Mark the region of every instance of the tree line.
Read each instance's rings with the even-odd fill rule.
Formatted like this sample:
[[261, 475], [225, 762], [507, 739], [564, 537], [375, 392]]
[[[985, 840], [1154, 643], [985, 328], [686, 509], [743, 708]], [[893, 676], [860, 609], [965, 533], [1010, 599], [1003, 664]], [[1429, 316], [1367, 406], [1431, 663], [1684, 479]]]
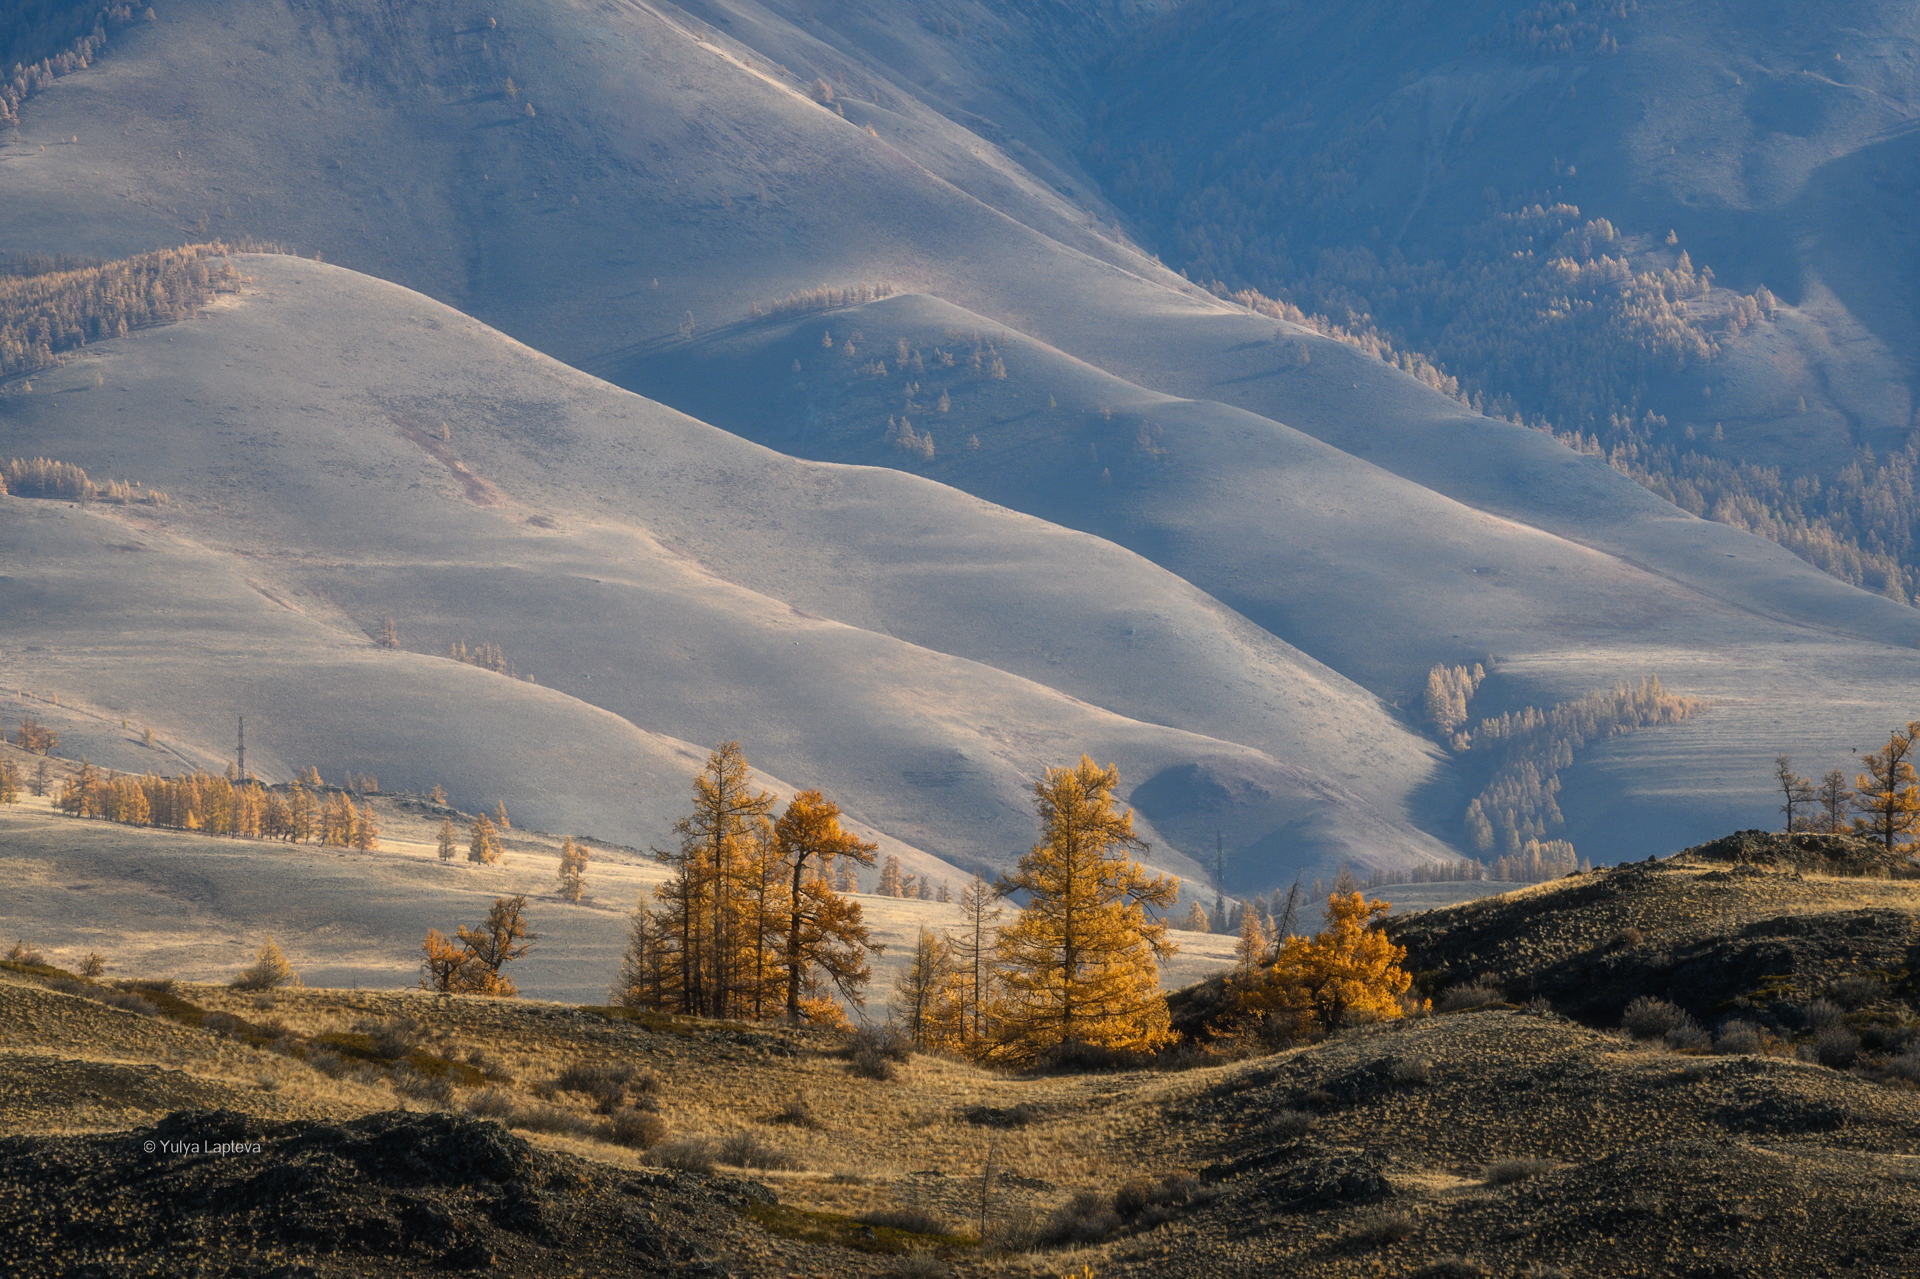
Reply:
[[202, 770], [177, 776], [127, 775], [98, 769], [83, 759], [77, 772], [63, 781], [55, 802], [59, 810], [71, 816], [245, 838], [267, 839], [369, 850], [379, 849], [380, 828], [370, 805], [355, 805], [346, 790], [310, 789], [300, 780], [278, 787]]
[[16, 457], [0, 464], [0, 496], [8, 495], [84, 502], [97, 501], [120, 504], [166, 505], [170, 498], [165, 491], [145, 488], [140, 482], [106, 481], [104, 487], [97, 486], [80, 466], [41, 457], [26, 459]]
[[238, 291], [241, 276], [228, 259], [229, 250], [224, 244], [208, 243], [142, 254], [123, 260], [29, 276], [0, 274], [0, 379], [54, 365], [65, 352], [96, 342], [124, 336], [133, 329], [185, 319], [218, 294]]
[[[17, 126], [19, 107], [26, 98], [58, 78], [86, 68], [107, 44], [110, 31], [138, 20], [153, 21], [156, 16], [151, 8], [142, 6], [137, 18], [134, 6], [124, 3], [101, 6], [91, 0], [76, 4], [68, 0], [13, 0], [8, 14], [0, 19], [0, 67], [7, 67], [5, 80], [0, 80], [0, 127]], [[35, 58], [36, 51], [51, 50]]]

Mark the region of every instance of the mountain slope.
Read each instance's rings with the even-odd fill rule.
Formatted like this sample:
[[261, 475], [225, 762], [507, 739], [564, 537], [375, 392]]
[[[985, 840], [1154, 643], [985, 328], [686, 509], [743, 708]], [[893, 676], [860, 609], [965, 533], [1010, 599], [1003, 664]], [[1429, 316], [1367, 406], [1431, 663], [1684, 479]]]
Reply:
[[[1407, 824], [1410, 794], [1432, 774], [1436, 754], [1364, 692], [1134, 554], [898, 472], [798, 463], [563, 367], [411, 292], [290, 257], [242, 257], [250, 284], [201, 320], [106, 343], [1, 403], [9, 446], [169, 490], [174, 504], [158, 509], [8, 498], [8, 679], [103, 720], [78, 740], [103, 765], [142, 768], [147, 755], [110, 722], [151, 723], [188, 759], [222, 765], [234, 715], [248, 714], [255, 760], [270, 774], [310, 763], [372, 771], [399, 790], [446, 784], [471, 808], [501, 797], [546, 828], [580, 824], [626, 843], [658, 842], [682, 800], [688, 744], [738, 737], [774, 778], [823, 787], [862, 821], [952, 866], [1002, 866], [1032, 839], [1028, 785], [1043, 767], [1089, 754], [1119, 763], [1130, 786], [1195, 766], [1231, 774], [1239, 788], [1219, 818], [1244, 843], [1271, 837], [1270, 876], [1303, 862], [1428, 860], [1445, 849]], [[1213, 830], [1156, 830], [1157, 859], [1187, 875]], [[495, 645], [538, 686], [444, 659], [450, 644]], [[404, 651], [382, 651], [371, 639], [385, 616], [397, 619]]]

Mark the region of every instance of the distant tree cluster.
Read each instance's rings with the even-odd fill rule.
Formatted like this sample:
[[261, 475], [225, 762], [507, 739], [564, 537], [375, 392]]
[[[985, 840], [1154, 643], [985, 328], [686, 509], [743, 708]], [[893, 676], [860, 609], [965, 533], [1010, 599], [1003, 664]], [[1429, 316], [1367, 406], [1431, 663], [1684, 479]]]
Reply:
[[1790, 755], [1778, 756], [1773, 780], [1782, 792], [1785, 830], [1850, 834], [1878, 842], [1888, 851], [1920, 857], [1920, 777], [1913, 762], [1920, 749], [1920, 720], [1893, 730], [1883, 749], [1863, 756], [1864, 772], [1856, 776], [1851, 789], [1842, 770], [1831, 770], [1817, 782], [1793, 772]]
[[783, 297], [763, 303], [757, 301], [749, 305], [749, 317], [778, 316], [836, 309], [865, 304], [892, 296], [894, 289], [890, 283], [881, 282], [838, 288], [822, 285], [810, 290], [789, 293]]
[[[1084, 759], [1077, 768], [1051, 769], [1034, 790], [1044, 839], [997, 885], [976, 877], [959, 894], [960, 929], [921, 931], [890, 1005], [914, 1044], [1007, 1061], [1028, 1061], [1074, 1046], [1147, 1053], [1171, 1041], [1166, 1004], [1159, 994], [1157, 960], [1173, 953], [1160, 912], [1176, 898], [1178, 882], [1149, 874], [1128, 854], [1143, 847], [1132, 834], [1132, 815], [1114, 807], [1117, 772]], [[839, 871], [848, 863], [871, 867], [877, 850], [839, 827], [838, 808], [815, 791], [800, 792], [775, 821], [775, 797], [755, 787], [737, 742], [716, 750], [695, 782], [693, 811], [676, 825], [678, 848], [654, 851], [671, 876], [637, 906], [613, 999], [626, 1006], [711, 1016], [774, 1017], [844, 1026], [842, 1001], [861, 1006], [872, 973], [866, 957], [879, 950]], [[880, 874], [892, 894], [918, 896], [926, 887], [890, 857]], [[1001, 898], [1025, 893], [1028, 905], [1003, 927]]]
[[223, 244], [202, 244], [144, 254], [96, 266], [32, 276], [0, 275], [0, 379], [54, 365], [63, 353], [96, 342], [124, 336], [133, 329], [185, 319], [215, 295], [237, 291], [241, 280]]
[[[506, 657], [502, 649], [492, 643], [484, 643], [470, 650], [463, 641], [450, 646], [448, 656], [452, 660], [514, 678], [516, 673], [513, 663]], [[398, 647], [398, 638], [396, 629], [393, 644], [382, 646]]]
[[0, 465], [0, 495], [56, 499], [78, 502], [98, 501], [119, 504], [165, 505], [170, 498], [165, 491], [146, 488], [138, 482], [107, 481], [104, 488], [98, 487], [80, 466], [44, 458], [14, 458]]
[[58, 746], [59, 736], [57, 732], [46, 727], [30, 716], [25, 716], [14, 729], [10, 741], [20, 749], [44, 756], [48, 755]]
[[[110, 30], [138, 20], [153, 20], [153, 10], [144, 6], [138, 11], [130, 4], [99, 5], [91, 1], [77, 4], [61, 0], [12, 0], [7, 14], [0, 17], [0, 67], [7, 67], [6, 79], [0, 81], [0, 127], [17, 126], [19, 106], [27, 97], [60, 77], [86, 68], [107, 44]], [[34, 61], [34, 53], [47, 50]]]
[[1565, 824], [1557, 802], [1559, 771], [1572, 764], [1574, 753], [1592, 740], [1620, 735], [1645, 727], [1682, 722], [1705, 707], [1704, 701], [1667, 694], [1657, 677], [1648, 676], [1636, 686], [1621, 683], [1611, 690], [1594, 690], [1578, 701], [1543, 709], [1530, 707], [1482, 721], [1471, 730], [1455, 735], [1450, 745], [1457, 753], [1489, 752], [1495, 755], [1493, 774], [1485, 788], [1469, 805], [1465, 817], [1466, 834], [1476, 851], [1483, 853], [1499, 847], [1504, 858], [1520, 857], [1527, 841], [1540, 841]]
[[1590, 861], [1578, 856], [1572, 843], [1565, 840], [1549, 840], [1529, 839], [1516, 854], [1496, 858], [1492, 864], [1492, 878], [1502, 882], [1541, 883], [1572, 873], [1592, 870]]
[[1443, 737], [1450, 737], [1468, 722], [1468, 704], [1487, 675], [1481, 663], [1475, 663], [1472, 667], [1436, 665], [1430, 670], [1423, 694], [1423, 709], [1428, 719]]
[[99, 770], [83, 759], [79, 770], [63, 782], [55, 803], [70, 816], [247, 838], [275, 839], [370, 851], [379, 848], [380, 827], [370, 806], [356, 806], [345, 790], [313, 791], [299, 781], [272, 788], [253, 780], [202, 771], [171, 777], [149, 774], [134, 776]]
[[806, 1017], [838, 1022], [833, 992], [858, 1006], [872, 974], [865, 955], [876, 949], [858, 906], [832, 885], [836, 862], [872, 865], [876, 847], [847, 833], [839, 825], [837, 807], [814, 790], [798, 793], [776, 822], [774, 795], [756, 788], [739, 743], [727, 742], [714, 752], [695, 781], [693, 811], [676, 824], [678, 847], [653, 851], [671, 877], [637, 906], [631, 918], [629, 944], [613, 998], [626, 1006], [718, 1017]]
[[[946, 902], [951, 900], [950, 888], [943, 880], [937, 889], [930, 878], [918, 876], [904, 870], [897, 856], [889, 855], [882, 864], [874, 892], [878, 896]], [[857, 891], [850, 886], [846, 891]]]

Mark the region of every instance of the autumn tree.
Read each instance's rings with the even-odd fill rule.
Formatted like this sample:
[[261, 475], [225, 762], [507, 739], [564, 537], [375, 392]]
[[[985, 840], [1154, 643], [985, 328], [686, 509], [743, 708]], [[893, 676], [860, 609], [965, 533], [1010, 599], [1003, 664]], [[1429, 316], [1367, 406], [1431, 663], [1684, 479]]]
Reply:
[[1239, 935], [1235, 945], [1236, 969], [1243, 980], [1250, 979], [1257, 968], [1262, 964], [1270, 945], [1259, 911], [1245, 908], [1242, 913]]
[[560, 895], [569, 902], [579, 903], [584, 889], [584, 877], [589, 858], [589, 851], [584, 844], [578, 844], [569, 836], [564, 839], [560, 850], [558, 869], [558, 883]]
[[898, 857], [890, 854], [882, 866], [878, 884], [876, 888], [876, 894], [889, 897], [901, 897], [903, 879], [901, 867]]
[[1920, 720], [1892, 732], [1887, 744], [1880, 752], [1867, 754], [1863, 761], [1867, 771], [1855, 778], [1853, 808], [1859, 815], [1853, 821], [1853, 830], [1862, 836], [1882, 842], [1888, 852], [1915, 847], [1911, 841], [1902, 844], [1902, 837], [1911, 835], [1920, 819], [1920, 782], [1911, 759], [1920, 736]]
[[255, 962], [229, 982], [232, 989], [243, 991], [270, 991], [284, 986], [299, 985], [299, 977], [271, 936], [258, 953]]
[[457, 928], [456, 938], [470, 955], [470, 962], [462, 968], [462, 989], [479, 994], [513, 998], [518, 994], [517, 986], [501, 973], [504, 966], [528, 953], [539, 936], [530, 930], [526, 919], [524, 895], [496, 898], [485, 921], [476, 929], [470, 930], [463, 925]]
[[1211, 922], [1204, 906], [1196, 899], [1191, 903], [1188, 913], [1183, 919], [1180, 926], [1187, 931], [1206, 933], [1211, 932]]
[[915, 948], [906, 965], [897, 975], [891, 1009], [916, 1047], [927, 1048], [944, 1046], [948, 1038], [948, 1018], [942, 1005], [950, 984], [952, 961], [950, 949], [941, 935], [921, 925], [918, 931]]
[[511, 825], [504, 801], [500, 801], [497, 805], [494, 820], [500, 830], [511, 830]]
[[353, 848], [360, 851], [370, 851], [379, 849], [379, 828], [371, 804], [367, 803], [355, 810], [352, 817], [350, 843]]
[[465, 990], [464, 980], [467, 967], [472, 961], [472, 954], [463, 946], [455, 944], [436, 930], [430, 928], [422, 947], [423, 953], [421, 987], [444, 994]]
[[677, 955], [675, 933], [664, 914], [650, 907], [644, 893], [629, 916], [629, 931], [620, 973], [611, 992], [612, 1002], [618, 1006], [657, 1012], [669, 1011], [678, 1004], [681, 966]]
[[790, 1021], [800, 1020], [803, 979], [811, 971], [819, 971], [851, 1002], [862, 1003], [861, 992], [872, 974], [864, 956], [876, 948], [862, 919], [861, 906], [846, 899], [822, 877], [807, 873], [843, 863], [872, 866], [878, 847], [845, 831], [838, 822], [839, 809], [816, 789], [798, 793], [774, 826], [775, 847], [780, 864], [791, 873], [784, 937], [786, 1014]]
[[[683, 1010], [722, 1018], [730, 1012], [743, 957], [758, 962], [759, 937], [745, 939], [741, 886], [762, 841], [776, 797], [754, 785], [739, 742], [727, 741], [711, 754], [694, 782], [693, 811], [676, 823], [677, 849], [651, 851], [670, 870], [670, 879], [661, 892], [661, 903], [678, 933], [678, 952], [682, 963], [681, 994]], [[742, 956], [742, 941], [751, 940], [756, 952]]]
[[500, 862], [503, 853], [496, 828], [485, 814], [476, 816], [470, 830], [467, 859], [473, 863], [491, 865]]
[[0, 803], [13, 804], [19, 802], [19, 774], [15, 765], [10, 761], [0, 762]]
[[1170, 878], [1150, 875], [1130, 854], [1146, 847], [1134, 834], [1131, 810], [1115, 810], [1118, 771], [1084, 756], [1077, 768], [1051, 768], [1034, 789], [1043, 838], [997, 886], [1002, 895], [1023, 890], [1030, 900], [1013, 923], [999, 932], [997, 950], [1004, 969], [1001, 1048], [1014, 1059], [1030, 1059], [1058, 1047], [1078, 1044], [1149, 1052], [1173, 1040], [1167, 1005], [1159, 993], [1157, 961], [1174, 954], [1165, 923], [1148, 913], [1171, 905], [1179, 890]]
[[1815, 788], [1808, 778], [1795, 774], [1792, 770], [1790, 756], [1782, 754], [1776, 758], [1775, 782], [1780, 788], [1785, 801], [1781, 808], [1785, 818], [1784, 831], [1791, 832], [1796, 829], [1795, 820], [1796, 809], [1804, 811], [1814, 803], [1816, 798]]
[[1365, 901], [1360, 891], [1331, 894], [1326, 911], [1326, 927], [1311, 940], [1297, 935], [1286, 937], [1273, 964], [1246, 983], [1235, 983], [1243, 1009], [1275, 1016], [1296, 1039], [1306, 1037], [1314, 1031], [1328, 1032], [1359, 1016], [1391, 1020], [1404, 1014], [1398, 998], [1411, 986], [1411, 977], [1401, 966], [1407, 951], [1392, 944], [1373, 922], [1391, 909], [1385, 901]]
[[437, 841], [437, 851], [439, 859], [444, 863], [454, 859], [457, 848], [457, 839], [451, 820], [443, 818]]

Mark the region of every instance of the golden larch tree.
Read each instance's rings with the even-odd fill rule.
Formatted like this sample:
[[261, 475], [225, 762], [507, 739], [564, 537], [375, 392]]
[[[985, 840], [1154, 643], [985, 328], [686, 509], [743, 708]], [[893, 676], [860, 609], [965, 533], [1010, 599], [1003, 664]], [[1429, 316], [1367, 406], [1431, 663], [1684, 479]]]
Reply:
[[437, 851], [439, 859], [443, 862], [449, 862], [454, 859], [457, 848], [457, 838], [450, 819], [443, 818], [437, 840]]
[[1852, 825], [1857, 834], [1883, 843], [1886, 851], [1911, 850], [1916, 846], [1909, 837], [1920, 823], [1920, 780], [1911, 761], [1920, 738], [1920, 720], [1893, 731], [1881, 752], [1868, 754], [1862, 759], [1867, 771], [1856, 778], [1853, 808], [1858, 815]]
[[469, 836], [468, 860], [473, 863], [491, 865], [501, 861], [502, 851], [497, 831], [492, 822], [483, 814], [476, 817], [470, 829]]
[[1017, 1060], [1031, 1059], [1060, 1046], [1078, 1044], [1133, 1051], [1152, 1051], [1173, 1040], [1166, 1000], [1159, 994], [1157, 961], [1176, 953], [1165, 923], [1149, 912], [1171, 906], [1179, 890], [1172, 878], [1151, 875], [1130, 854], [1146, 850], [1134, 833], [1131, 810], [1116, 810], [1117, 769], [1083, 756], [1078, 767], [1050, 769], [1034, 789], [1044, 837], [997, 886], [1002, 895], [1024, 890], [1029, 904], [997, 937], [1004, 995], [1000, 1009], [999, 1050]]
[[1373, 923], [1391, 909], [1387, 901], [1366, 901], [1361, 891], [1331, 894], [1326, 911], [1326, 927], [1311, 940], [1296, 935], [1284, 939], [1274, 963], [1247, 983], [1235, 982], [1241, 1006], [1251, 1012], [1271, 1014], [1282, 1022], [1294, 1038], [1305, 1038], [1315, 1030], [1326, 1033], [1355, 1018], [1394, 1019], [1403, 1015], [1400, 998], [1411, 986], [1411, 977], [1401, 966], [1407, 951], [1393, 944]]
[[581, 899], [584, 889], [584, 877], [590, 854], [585, 844], [578, 844], [569, 836], [564, 839], [560, 850], [558, 869], [558, 884], [560, 895], [569, 902], [578, 903]]
[[461, 989], [478, 994], [506, 997], [518, 996], [517, 986], [501, 972], [504, 966], [528, 953], [540, 936], [530, 929], [525, 913], [525, 895], [496, 898], [485, 921], [473, 931], [462, 925], [457, 928], [456, 938], [469, 954], [469, 962], [461, 968]]
[[785, 964], [785, 1009], [790, 1022], [801, 1019], [803, 986], [810, 972], [822, 972], [845, 997], [858, 1005], [871, 974], [865, 955], [876, 948], [862, 919], [862, 908], [834, 889], [825, 873], [839, 861], [871, 867], [878, 847], [845, 831], [838, 822], [839, 809], [816, 789], [798, 792], [774, 826], [776, 856], [791, 878], [782, 938]]

